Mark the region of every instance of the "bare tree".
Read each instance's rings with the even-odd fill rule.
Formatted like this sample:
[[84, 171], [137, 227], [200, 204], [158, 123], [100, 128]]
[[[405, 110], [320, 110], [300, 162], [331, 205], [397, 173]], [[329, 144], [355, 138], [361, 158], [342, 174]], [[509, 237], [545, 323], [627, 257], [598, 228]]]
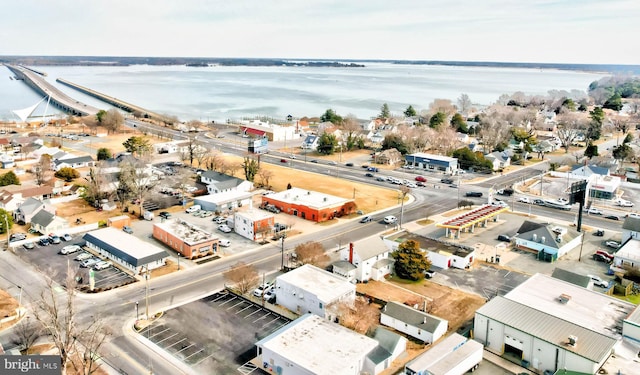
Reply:
[[561, 146], [565, 149], [565, 153], [568, 153], [570, 147], [576, 138], [584, 131], [584, 127], [578, 115], [572, 112], [565, 112], [558, 116], [557, 135], [561, 143]]
[[19, 347], [20, 347], [21, 354], [26, 355], [30, 354], [29, 351], [38, 339], [43, 333], [42, 328], [39, 322], [30, 320], [30, 316], [26, 316], [19, 321], [15, 326], [14, 331], [13, 343]]
[[247, 264], [243, 262], [238, 262], [227, 271], [223, 275], [226, 280], [234, 284], [239, 293], [244, 294], [248, 292], [257, 285], [259, 281], [259, 277], [258, 273], [253, 266]]
[[325, 254], [325, 250], [321, 243], [317, 242], [310, 241], [305, 243], [300, 244], [295, 247], [295, 252], [297, 256], [298, 262], [302, 265], [307, 264], [311, 264], [321, 268], [324, 268], [329, 260], [329, 257]]
[[258, 169], [258, 174], [261, 180], [262, 185], [268, 189], [272, 188], [271, 187], [269, 182], [270, 180], [273, 176], [273, 172], [270, 170], [262, 168]]
[[34, 175], [35, 179], [35, 183], [40, 186], [44, 184], [50, 180], [52, 167], [51, 166], [51, 156], [47, 154], [43, 154], [40, 158], [39, 162], [34, 165], [33, 170]]
[[350, 113], [345, 119], [342, 125], [342, 132], [343, 140], [347, 150], [352, 150], [358, 146], [359, 133], [362, 129], [356, 116]]
[[366, 297], [358, 296], [353, 303], [341, 302], [338, 306], [338, 314], [340, 324], [359, 333], [365, 334], [378, 325], [380, 317], [380, 310], [376, 306], [371, 304]]
[[198, 132], [203, 125], [203, 124], [201, 121], [197, 120], [192, 120], [188, 122], [187, 122], [186, 126], [188, 127], [188, 131], [190, 132], [195, 131], [193, 132]]
[[486, 153], [492, 152], [498, 144], [504, 142], [508, 139], [510, 132], [510, 128], [509, 123], [490, 113], [482, 116], [481, 117], [479, 133], [478, 137], [483, 143], [483, 148]]
[[[113, 175], [106, 173], [104, 161], [100, 161], [95, 166], [90, 168], [88, 176], [85, 178], [88, 184], [87, 184], [85, 192], [85, 197], [89, 203], [94, 205], [101, 200], [109, 198], [112, 189], [116, 184], [111, 179]], [[117, 198], [121, 198], [120, 193]]]
[[444, 113], [447, 117], [451, 117], [455, 114], [457, 110], [455, 105], [448, 99], [435, 99], [429, 106], [429, 112], [431, 115], [435, 114], [439, 112]]
[[[61, 296], [58, 292], [58, 287], [51, 278], [47, 279], [46, 287], [42, 292], [39, 299], [35, 302], [34, 315], [37, 321], [42, 325], [44, 332], [48, 334], [59, 353], [61, 362], [61, 373], [66, 375], [68, 364], [78, 370], [73, 360], [74, 353], [82, 353], [82, 359], [87, 355], [93, 358], [104, 341], [107, 334], [101, 319], [96, 317], [87, 323], [81, 323], [77, 319], [77, 312], [75, 304], [76, 283], [70, 266], [66, 276], [65, 291]], [[100, 366], [93, 360], [91, 365], [92, 371], [83, 371], [84, 374], [91, 374]]]
[[102, 126], [106, 128], [108, 132], [115, 132], [121, 127], [124, 122], [124, 118], [122, 114], [117, 109], [113, 108], [106, 112], [101, 122]]
[[157, 180], [152, 178], [152, 173], [148, 170], [147, 165], [141, 158], [136, 161], [125, 161], [120, 164], [119, 189], [125, 189], [130, 192], [132, 196], [136, 198], [140, 210], [139, 214], [143, 215], [143, 205], [144, 201], [150, 192], [157, 183]]
[[471, 109], [472, 103], [469, 97], [466, 93], [462, 93], [460, 97], [457, 100], [458, 107], [461, 114], [465, 116], [467, 116], [470, 109]]
[[207, 169], [217, 171], [221, 171], [221, 167], [224, 163], [225, 165], [225, 159], [223, 155], [219, 152], [213, 152], [208, 158], [206, 164]]

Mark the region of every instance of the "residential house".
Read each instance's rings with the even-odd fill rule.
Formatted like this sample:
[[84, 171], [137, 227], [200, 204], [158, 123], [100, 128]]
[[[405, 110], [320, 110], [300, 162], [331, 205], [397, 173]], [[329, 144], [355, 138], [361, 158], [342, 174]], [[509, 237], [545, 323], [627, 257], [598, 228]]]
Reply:
[[42, 209], [37, 212], [31, 219], [31, 225], [30, 229], [43, 234], [56, 233], [60, 234], [65, 229], [69, 228], [69, 223], [66, 219], [59, 217], [52, 213], [46, 210]]
[[84, 156], [79, 156], [68, 154], [60, 158], [53, 160], [54, 170], [58, 171], [63, 168], [68, 167], [73, 168], [77, 168], [90, 167], [94, 165], [94, 161], [92, 157], [88, 155]]
[[23, 202], [14, 210], [13, 214], [13, 218], [14, 222], [22, 224], [30, 223], [34, 215], [38, 213], [41, 210], [45, 210], [55, 215], [56, 212], [55, 207], [42, 201], [32, 197], [30, 197]]
[[274, 290], [278, 304], [298, 314], [312, 313], [328, 320], [333, 320], [338, 317], [341, 303], [352, 304], [355, 300], [355, 285], [334, 274], [309, 264], [307, 264], [277, 277]]
[[396, 302], [390, 301], [382, 308], [380, 319], [380, 323], [406, 334], [427, 344], [430, 344], [436, 341], [446, 333], [448, 328], [448, 321], [418, 310], [406, 305]]
[[593, 164], [585, 165], [578, 165], [574, 165], [570, 173], [570, 178], [578, 178], [587, 179], [594, 175], [598, 175], [602, 177], [610, 175], [610, 169], [606, 167], [601, 167], [597, 165]]
[[373, 351], [369, 352], [365, 360], [365, 367], [373, 369], [370, 373], [373, 374], [378, 374], [386, 369], [390, 367], [391, 363], [406, 352], [407, 340], [406, 338], [389, 330], [379, 326], [375, 330], [372, 338], [378, 342], [378, 346]]
[[403, 163], [403, 158], [401, 153], [397, 149], [393, 148], [392, 149], [388, 149], [374, 155], [374, 163], [378, 164], [391, 165], [399, 165]]
[[234, 231], [240, 235], [253, 241], [262, 240], [270, 233], [273, 231], [274, 224], [274, 215], [271, 213], [263, 210], [249, 209], [250, 210], [239, 211], [235, 212], [234, 223]]
[[209, 194], [215, 194], [223, 192], [235, 191], [242, 192], [248, 192], [253, 188], [253, 184], [249, 181], [218, 172], [209, 170], [201, 173], [200, 177], [202, 183], [207, 185], [207, 190]]
[[413, 233], [401, 231], [384, 237], [384, 241], [387, 246], [392, 252], [397, 250], [400, 244], [409, 240], [413, 240], [417, 242], [427, 258], [429, 259], [433, 267], [445, 269], [452, 268], [465, 269], [469, 267], [473, 264], [475, 257], [475, 251], [473, 248], [453, 243], [444, 242]]
[[340, 253], [340, 258], [341, 262], [334, 264], [333, 271], [334, 273], [344, 277], [351, 282], [365, 282], [369, 280], [382, 280], [386, 276], [391, 274], [393, 270], [394, 259], [391, 256], [391, 250], [379, 236], [372, 236], [356, 242], [349, 244], [348, 248], [342, 249]]
[[511, 159], [508, 155], [504, 152], [495, 151], [495, 152], [485, 155], [485, 159], [491, 161], [493, 165], [493, 169], [494, 171], [508, 167], [510, 165]]
[[52, 197], [53, 193], [53, 187], [49, 186], [21, 185], [10, 185], [0, 188], [0, 207], [8, 211], [13, 211], [28, 198], [34, 198], [41, 201]]
[[640, 240], [640, 218], [634, 217], [626, 217], [623, 223], [622, 230], [622, 236], [621, 238], [622, 244], [626, 243], [629, 239], [634, 238], [632, 239]]
[[301, 146], [302, 149], [313, 150], [317, 149], [319, 138], [318, 136], [314, 134], [309, 134], [311, 135], [307, 135]]
[[294, 187], [289, 189], [262, 197], [262, 205], [265, 206], [269, 204], [273, 205], [282, 212], [305, 219], [318, 222], [322, 222], [353, 213], [356, 207], [353, 199], [349, 199]]
[[583, 233], [578, 232], [572, 228], [566, 228], [556, 225], [535, 223], [526, 220], [519, 229], [515, 237], [515, 247], [524, 250], [530, 250], [536, 252], [538, 260], [554, 261], [560, 258], [571, 250], [575, 248], [580, 244]]

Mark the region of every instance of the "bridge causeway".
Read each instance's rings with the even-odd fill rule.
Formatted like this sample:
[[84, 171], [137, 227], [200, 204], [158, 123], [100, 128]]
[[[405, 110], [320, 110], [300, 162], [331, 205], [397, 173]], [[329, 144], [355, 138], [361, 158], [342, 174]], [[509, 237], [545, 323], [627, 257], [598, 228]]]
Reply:
[[22, 80], [35, 91], [46, 97], [50, 96], [50, 103], [64, 112], [77, 116], [85, 116], [94, 115], [100, 112], [98, 108], [82, 103], [72, 98], [65, 93], [46, 81], [42, 75], [24, 67], [11, 65], [6, 65], [7, 68], [14, 73], [17, 78]]

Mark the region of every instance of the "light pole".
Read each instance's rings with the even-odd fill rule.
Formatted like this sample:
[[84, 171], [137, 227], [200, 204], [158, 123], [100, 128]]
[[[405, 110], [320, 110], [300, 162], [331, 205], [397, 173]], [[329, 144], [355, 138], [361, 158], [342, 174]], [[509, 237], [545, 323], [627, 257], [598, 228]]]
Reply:
[[284, 244], [285, 238], [283, 235], [281, 238], [281, 270], [284, 271]]
[[21, 317], [22, 313], [22, 302], [21, 304], [22, 297], [22, 293], [23, 289], [22, 286], [18, 286], [19, 290], [19, 300], [18, 313], [18, 317]]
[[137, 300], [135, 303], [136, 319], [137, 321], [139, 317], [139, 303]]

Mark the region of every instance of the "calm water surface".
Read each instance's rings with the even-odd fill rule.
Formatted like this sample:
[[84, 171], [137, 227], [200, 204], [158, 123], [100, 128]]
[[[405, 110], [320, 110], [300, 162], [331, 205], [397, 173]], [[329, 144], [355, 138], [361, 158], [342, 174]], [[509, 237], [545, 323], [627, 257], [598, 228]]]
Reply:
[[[521, 91], [531, 95], [536, 94], [544, 95], [550, 90], [586, 90], [589, 83], [607, 75], [603, 73], [534, 69], [467, 67], [366, 63], [366, 68], [213, 66], [202, 68], [179, 66], [155, 66], [137, 65], [125, 67], [64, 67], [44, 66], [35, 68], [48, 73], [47, 80], [80, 101], [108, 110], [108, 105], [56, 82], [55, 78], [62, 78], [153, 111], [177, 116], [182, 120], [194, 119], [224, 121], [229, 118], [235, 119], [246, 116], [268, 116], [281, 119], [290, 114], [296, 117], [321, 115], [328, 107], [342, 115], [353, 114], [364, 120], [378, 114], [383, 103], [387, 103], [393, 113], [401, 113], [410, 104], [419, 111], [428, 108], [429, 103], [438, 98], [455, 100], [465, 92], [476, 105], [487, 105], [496, 101], [501, 94]], [[22, 82], [10, 79], [11, 71], [0, 66], [0, 119], [15, 119], [11, 111], [36, 104], [42, 98]], [[56, 111], [42, 103], [33, 115], [49, 114]]]

